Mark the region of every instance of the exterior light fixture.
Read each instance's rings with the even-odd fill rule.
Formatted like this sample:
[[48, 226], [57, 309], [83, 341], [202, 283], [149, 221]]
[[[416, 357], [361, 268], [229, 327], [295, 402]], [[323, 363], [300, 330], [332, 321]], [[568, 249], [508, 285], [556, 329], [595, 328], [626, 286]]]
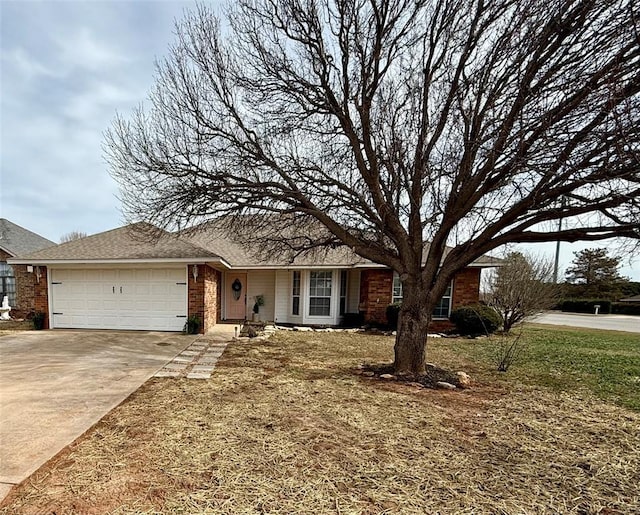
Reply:
[[198, 265], [193, 265], [192, 268], [192, 274], [194, 281], [197, 281], [198, 275]]
[[36, 266], [35, 269], [35, 273], [37, 280], [38, 283], [40, 283], [41, 275], [41, 270], [40, 266]]

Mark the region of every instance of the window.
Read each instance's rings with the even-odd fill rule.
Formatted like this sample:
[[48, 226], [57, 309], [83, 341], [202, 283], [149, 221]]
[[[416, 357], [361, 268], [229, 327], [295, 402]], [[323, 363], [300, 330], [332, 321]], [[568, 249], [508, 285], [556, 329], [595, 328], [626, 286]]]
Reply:
[[347, 270], [342, 270], [340, 273], [340, 293], [339, 314], [340, 316], [344, 315], [346, 311], [346, 303], [348, 280]]
[[0, 303], [2, 303], [4, 296], [8, 297], [9, 306], [15, 307], [16, 303], [15, 286], [15, 278], [13, 268], [5, 262], [0, 262]]
[[433, 313], [433, 318], [448, 318], [450, 312], [452, 289], [452, 284], [450, 283], [447, 289], [442, 297], [439, 302]]
[[392, 303], [398, 303], [402, 302], [403, 297], [402, 286], [399, 275], [394, 272], [393, 279], [393, 284]]
[[312, 271], [310, 274], [309, 299], [309, 316], [329, 316], [331, 311], [331, 299], [332, 271]]
[[[448, 318], [450, 312], [452, 292], [452, 283], [450, 283], [435, 309], [433, 313], [433, 318]], [[401, 302], [403, 298], [402, 285], [398, 274], [394, 272], [393, 281], [392, 303]]]
[[300, 316], [300, 293], [301, 275], [300, 271], [294, 271], [292, 275], [292, 315]]

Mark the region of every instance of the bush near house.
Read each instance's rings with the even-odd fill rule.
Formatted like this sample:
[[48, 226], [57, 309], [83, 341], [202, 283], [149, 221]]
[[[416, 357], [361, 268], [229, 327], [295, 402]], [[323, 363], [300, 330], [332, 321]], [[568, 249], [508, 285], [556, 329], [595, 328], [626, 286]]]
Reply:
[[501, 320], [499, 314], [492, 308], [488, 306], [480, 304], [463, 306], [452, 311], [450, 317], [451, 322], [455, 324], [457, 332], [462, 335], [477, 335], [494, 333], [501, 326]]
[[386, 316], [388, 327], [396, 331], [398, 323], [399, 313], [402, 304], [400, 302], [396, 302], [388, 305], [386, 309]]

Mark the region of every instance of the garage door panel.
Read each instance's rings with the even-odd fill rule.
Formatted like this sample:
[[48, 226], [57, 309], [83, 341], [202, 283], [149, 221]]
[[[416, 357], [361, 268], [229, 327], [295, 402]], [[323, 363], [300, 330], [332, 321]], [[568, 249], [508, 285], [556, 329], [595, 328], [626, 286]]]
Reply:
[[134, 274], [133, 279], [137, 281], [143, 281], [148, 282], [146, 281], [152, 280], [151, 279], [153, 275], [151, 271], [150, 270], [146, 270], [142, 269], [144, 270], [136, 270]]
[[186, 297], [187, 293], [185, 268], [171, 269], [55, 269], [51, 271], [52, 283], [52, 300], [53, 314], [53, 326], [63, 328], [86, 328], [160, 330], [180, 331], [183, 327], [187, 308]]
[[118, 279], [122, 282], [130, 282], [135, 280], [136, 276], [136, 271], [134, 270], [120, 270]]
[[97, 270], [95, 275], [93, 271], [87, 270], [86, 273], [91, 275], [92, 279], [93, 277], [97, 278], [93, 280], [110, 281], [117, 281], [119, 278], [119, 270], [109, 270], [107, 269], [103, 270]]

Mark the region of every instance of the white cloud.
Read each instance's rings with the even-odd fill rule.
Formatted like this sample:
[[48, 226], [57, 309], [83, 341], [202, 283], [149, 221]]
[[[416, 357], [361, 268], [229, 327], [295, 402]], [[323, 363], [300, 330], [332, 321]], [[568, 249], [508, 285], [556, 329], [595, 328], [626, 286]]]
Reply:
[[46, 66], [40, 62], [23, 48], [19, 47], [15, 47], [10, 50], [2, 51], [1, 56], [3, 69], [6, 66], [13, 67], [19, 71], [26, 79], [33, 79], [39, 76], [45, 76], [54, 77], [60, 75], [55, 69]]
[[57, 59], [66, 67], [75, 67], [95, 71], [107, 72], [109, 69], [118, 67], [130, 61], [128, 57], [116, 49], [115, 45], [100, 40], [89, 27], [81, 27], [72, 32], [54, 37], [54, 41], [58, 48]]

